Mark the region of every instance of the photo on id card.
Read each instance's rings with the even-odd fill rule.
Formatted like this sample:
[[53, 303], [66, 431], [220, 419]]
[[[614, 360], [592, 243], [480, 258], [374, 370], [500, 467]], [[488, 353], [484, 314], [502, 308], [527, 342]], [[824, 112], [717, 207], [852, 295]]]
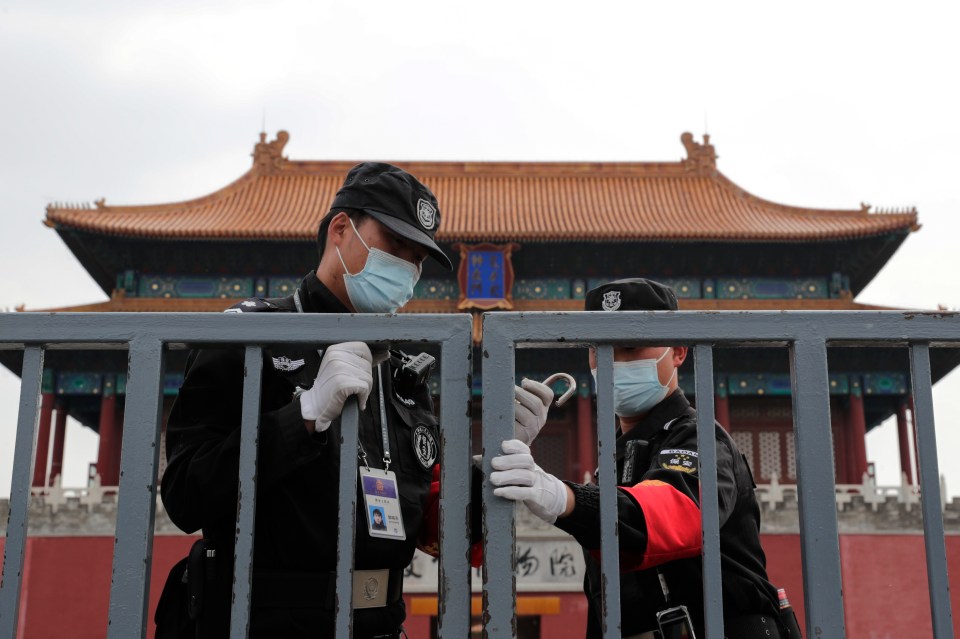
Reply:
[[395, 473], [378, 469], [361, 467], [359, 470], [364, 501], [369, 535], [375, 537], [404, 540], [405, 533], [399, 501], [399, 492]]

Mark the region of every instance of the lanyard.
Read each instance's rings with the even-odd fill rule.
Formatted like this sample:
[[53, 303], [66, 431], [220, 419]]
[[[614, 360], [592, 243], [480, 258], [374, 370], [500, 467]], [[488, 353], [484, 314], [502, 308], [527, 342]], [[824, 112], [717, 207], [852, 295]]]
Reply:
[[294, 302], [298, 313], [304, 313], [301, 301], [299, 292], [299, 288], [296, 288], [294, 295]]
[[382, 364], [378, 364], [377, 369], [378, 386], [379, 394], [380, 418], [381, 431], [382, 437], [384, 470], [388, 472], [391, 459], [387, 426], [387, 417], [384, 394], [383, 383], [383, 377]]
[[[389, 437], [387, 427], [387, 416], [384, 396], [382, 374], [382, 364], [378, 364], [377, 368], [377, 372], [380, 415], [380, 423], [382, 439], [384, 471], [389, 471], [389, 467], [392, 461], [390, 452], [389, 441]], [[365, 467], [369, 470], [369, 465], [367, 455], [362, 445], [358, 440], [358, 453], [361, 461]]]
[[[379, 396], [380, 420], [383, 448], [384, 453], [383, 458], [384, 466], [384, 470], [388, 472], [391, 461], [389, 443], [389, 438], [387, 428], [387, 416], [384, 396], [382, 374], [382, 365], [378, 364], [377, 368], [377, 372]], [[293, 296], [295, 305], [298, 313], [304, 313], [298, 287]], [[369, 465], [367, 461], [367, 456], [360, 442], [358, 440], [358, 453], [361, 460], [365, 467], [369, 470]], [[322, 357], [322, 349], [318, 351]]]

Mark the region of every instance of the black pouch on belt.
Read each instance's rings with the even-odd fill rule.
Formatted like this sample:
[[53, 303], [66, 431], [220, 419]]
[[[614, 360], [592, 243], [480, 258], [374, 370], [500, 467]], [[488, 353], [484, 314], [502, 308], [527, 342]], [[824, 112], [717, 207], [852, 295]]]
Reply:
[[188, 614], [190, 618], [195, 621], [199, 619], [203, 611], [204, 595], [205, 590], [211, 585], [214, 578], [213, 562], [215, 558], [215, 551], [209, 541], [201, 538], [192, 545], [187, 560], [187, 568]]
[[763, 614], [753, 614], [730, 619], [724, 619], [724, 625], [725, 635], [733, 639], [786, 639], [781, 632], [775, 617]]
[[802, 635], [794, 609], [791, 606], [785, 609], [781, 609], [779, 614], [781, 623], [789, 632], [789, 639], [802, 639]]

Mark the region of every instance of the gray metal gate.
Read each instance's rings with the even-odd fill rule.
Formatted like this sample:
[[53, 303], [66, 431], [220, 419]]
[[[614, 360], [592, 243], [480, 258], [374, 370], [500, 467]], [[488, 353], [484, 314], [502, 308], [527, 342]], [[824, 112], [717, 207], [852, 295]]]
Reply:
[[[22, 314], [0, 314], [0, 348], [24, 350], [21, 394], [9, 520], [0, 591], [0, 637], [15, 637], [26, 539], [31, 470], [36, 443], [43, 356], [46, 348], [129, 349], [129, 370], [108, 636], [113, 639], [145, 636], [155, 502], [164, 350], [199, 345], [242, 345], [246, 348], [237, 540], [231, 637], [245, 637], [248, 625], [255, 494], [261, 350], [264, 344], [407, 341], [437, 343], [441, 348], [441, 542], [439, 623], [441, 636], [463, 638], [469, 635], [470, 609], [469, 533], [467, 526], [470, 473], [470, 425], [471, 323], [469, 315], [338, 316], [332, 315]], [[489, 313], [484, 316], [483, 441], [485, 472], [503, 440], [513, 437], [514, 349], [598, 346], [598, 424], [613, 424], [612, 375], [613, 345], [632, 343], [693, 345], [697, 373], [704, 546], [704, 589], [709, 639], [723, 637], [715, 444], [713, 436], [713, 346], [784, 346], [790, 350], [807, 624], [811, 637], [844, 637], [844, 627], [829, 414], [827, 346], [909, 345], [915, 402], [928, 575], [934, 635], [939, 639], [953, 636], [951, 620], [930, 377], [930, 347], [960, 344], [960, 315], [875, 312], [785, 313], [769, 312], [619, 313]], [[513, 503], [492, 497], [492, 487], [484, 484], [484, 622], [488, 638], [515, 636], [515, 538]], [[619, 602], [613, 427], [598, 429], [605, 601]], [[350, 636], [353, 523], [339, 531], [337, 635]], [[345, 408], [341, 464], [343, 477], [356, 476], [356, 404]], [[341, 482], [339, 521], [355, 522], [356, 497], [352, 482]], [[619, 637], [620, 606], [605, 605], [605, 637]]]
[[[861, 312], [635, 312], [573, 313], [487, 313], [483, 325], [483, 432], [484, 470], [489, 472], [491, 458], [499, 452], [501, 440], [513, 437], [513, 390], [515, 349], [597, 346], [598, 445], [605, 638], [619, 637], [621, 624], [615, 476], [615, 442], [613, 402], [613, 346], [627, 344], [692, 345], [695, 360], [703, 534], [704, 610], [708, 639], [723, 638], [715, 439], [713, 435], [713, 346], [787, 346], [790, 356], [806, 622], [811, 639], [845, 637], [830, 419], [827, 346], [909, 346], [916, 419], [927, 568], [934, 636], [938, 639], [953, 637], [934, 424], [930, 362], [930, 346], [960, 346], [960, 315], [936, 313]], [[491, 484], [484, 485], [484, 531], [487, 577], [483, 585], [487, 632], [490, 637], [511, 637], [517, 586], [513, 580], [515, 530], [512, 504], [493, 497]]]
[[[402, 315], [396, 316], [297, 314], [44, 314], [0, 314], [0, 348], [24, 349], [21, 392], [8, 529], [0, 591], [0, 638], [16, 637], [21, 580], [25, 552], [32, 463], [35, 451], [44, 350], [52, 348], [94, 349], [129, 348], [127, 398], [121, 456], [121, 475], [109, 610], [109, 639], [128, 639], [146, 635], [155, 507], [164, 351], [189, 345], [245, 345], [245, 372], [240, 459], [234, 589], [230, 637], [247, 637], [253, 552], [262, 345], [353, 341], [436, 343], [441, 347], [441, 525], [440, 600], [439, 621], [446, 636], [468, 636], [470, 619], [470, 583], [468, 513], [470, 474], [470, 393], [472, 320], [469, 315]], [[340, 527], [337, 572], [337, 636], [350, 637], [356, 481], [341, 481], [338, 521], [351, 523]], [[358, 408], [355, 399], [345, 407], [342, 432], [341, 476], [356, 477]]]

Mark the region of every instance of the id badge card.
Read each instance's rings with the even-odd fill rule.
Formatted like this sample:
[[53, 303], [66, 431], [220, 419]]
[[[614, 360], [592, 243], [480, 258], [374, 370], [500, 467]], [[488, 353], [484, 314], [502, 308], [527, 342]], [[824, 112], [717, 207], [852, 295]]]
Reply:
[[359, 469], [361, 488], [363, 494], [369, 535], [375, 537], [402, 540], [406, 538], [399, 500], [399, 492], [395, 472], [361, 466]]

